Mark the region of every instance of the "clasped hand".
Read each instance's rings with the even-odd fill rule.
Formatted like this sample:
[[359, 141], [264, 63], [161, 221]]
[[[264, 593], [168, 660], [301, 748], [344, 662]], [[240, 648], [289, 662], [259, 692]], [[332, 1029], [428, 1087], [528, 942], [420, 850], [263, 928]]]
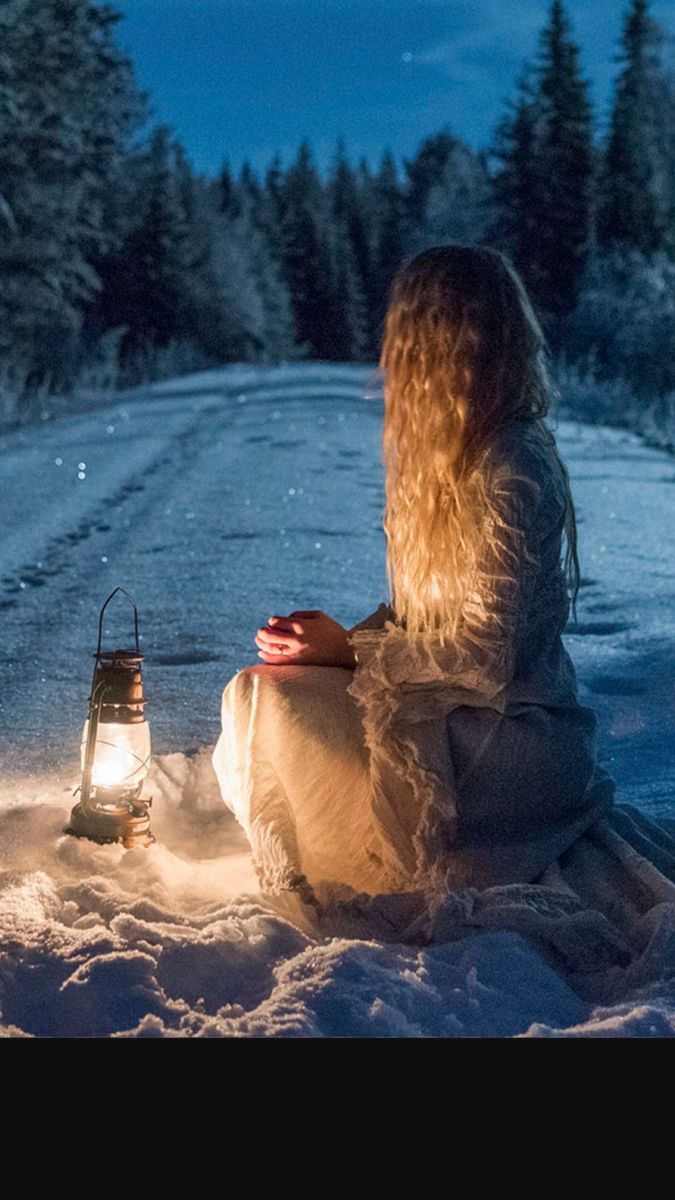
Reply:
[[285, 616], [274, 615], [269, 618], [267, 627], [259, 627], [254, 640], [259, 649], [258, 654], [265, 663], [278, 664], [330, 665], [352, 667], [356, 665], [353, 651], [347, 640], [348, 630], [321, 610], [296, 610]]

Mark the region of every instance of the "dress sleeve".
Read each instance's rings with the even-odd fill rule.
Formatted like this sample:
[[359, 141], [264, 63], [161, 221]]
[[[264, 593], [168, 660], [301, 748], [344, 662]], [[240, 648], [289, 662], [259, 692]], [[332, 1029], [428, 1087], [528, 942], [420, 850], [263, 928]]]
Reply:
[[381, 602], [373, 613], [370, 614], [352, 627], [348, 632], [351, 633], [363, 629], [383, 629], [386, 620], [395, 620], [395, 614], [393, 608], [387, 602]]
[[385, 688], [396, 684], [402, 693], [441, 687], [447, 699], [459, 704], [491, 703], [502, 693], [514, 674], [516, 653], [531, 593], [538, 576], [540, 543], [537, 516], [543, 488], [540, 476], [521, 461], [503, 461], [490, 471], [486, 480], [487, 508], [479, 541], [475, 566], [456, 636], [443, 647], [433, 636], [421, 635], [411, 638], [390, 619], [380, 628], [355, 629], [349, 638], [356, 658], [356, 673], [365, 668], [371, 686]]

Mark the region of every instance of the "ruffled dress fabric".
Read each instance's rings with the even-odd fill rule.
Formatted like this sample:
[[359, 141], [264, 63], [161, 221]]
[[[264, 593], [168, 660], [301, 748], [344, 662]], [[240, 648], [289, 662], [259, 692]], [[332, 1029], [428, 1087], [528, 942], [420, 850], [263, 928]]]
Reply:
[[247, 833], [260, 885], [281, 912], [317, 936], [356, 936], [425, 945], [454, 939], [481, 928], [516, 930], [563, 967], [581, 992], [608, 1001], [629, 986], [675, 974], [675, 836], [630, 804], [616, 802], [614, 780], [596, 761], [596, 712], [579, 701], [576, 672], [561, 639], [570, 612], [561, 559], [566, 497], [559, 463], [539, 421], [514, 421], [498, 429], [482, 459], [490, 501], [479, 558], [458, 636], [443, 648], [434, 637], [409, 638], [385, 602], [349, 632], [357, 668], [260, 664], [235, 674], [222, 693], [221, 732], [212, 757], [222, 796]]

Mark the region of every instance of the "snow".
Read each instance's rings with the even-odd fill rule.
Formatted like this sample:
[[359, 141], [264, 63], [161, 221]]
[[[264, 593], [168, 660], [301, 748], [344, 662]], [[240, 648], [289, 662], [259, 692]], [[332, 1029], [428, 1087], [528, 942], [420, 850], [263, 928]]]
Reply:
[[[306, 362], [263, 368], [240, 364], [131, 391], [96, 410], [61, 416], [0, 435], [0, 602], [3, 636], [0, 652], [0, 726], [2, 730], [0, 1031], [7, 1036], [649, 1037], [675, 1035], [675, 980], [646, 981], [621, 1003], [592, 1007], [517, 933], [487, 930], [427, 949], [340, 936], [313, 938], [258, 889], [245, 837], [219, 795], [209, 756], [218, 733], [220, 692], [235, 670], [258, 660], [253, 635], [270, 614], [318, 607], [350, 626], [386, 598], [380, 450], [381, 402], [368, 386], [374, 368]], [[572, 479], [577, 508], [582, 576], [577, 625], [564, 635], [579, 675], [580, 695], [599, 712], [599, 757], [617, 780], [617, 796], [658, 819], [675, 818], [675, 685], [672, 598], [674, 572], [675, 460], [624, 430], [551, 421]], [[137, 600], [154, 756], [144, 793], [152, 796], [153, 846], [131, 850], [75, 839], [63, 833], [79, 779], [79, 737], [84, 720], [101, 604], [118, 584]], [[118, 596], [106, 609], [104, 645], [126, 645], [133, 630], [131, 607]]]

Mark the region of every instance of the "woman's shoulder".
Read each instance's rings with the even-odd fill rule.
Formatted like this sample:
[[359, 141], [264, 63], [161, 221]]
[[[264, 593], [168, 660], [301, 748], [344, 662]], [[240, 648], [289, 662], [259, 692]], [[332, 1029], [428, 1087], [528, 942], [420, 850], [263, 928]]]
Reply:
[[545, 427], [542, 418], [517, 418], [503, 423], [494, 429], [486, 442], [481, 458], [481, 463], [486, 470], [530, 479], [542, 486], [559, 480], [559, 462], [553, 434]]

